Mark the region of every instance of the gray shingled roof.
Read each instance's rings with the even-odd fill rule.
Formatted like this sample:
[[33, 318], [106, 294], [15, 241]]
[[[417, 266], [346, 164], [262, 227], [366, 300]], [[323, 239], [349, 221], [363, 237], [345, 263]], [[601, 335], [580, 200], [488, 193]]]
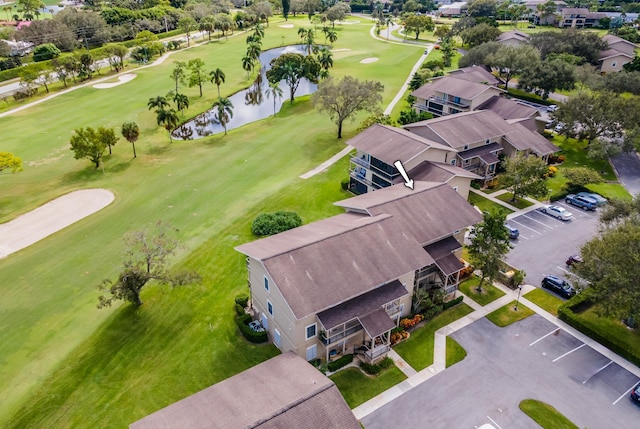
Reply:
[[431, 148], [455, 152], [455, 150], [446, 145], [432, 141], [410, 132], [403, 129], [379, 124], [375, 124], [353, 137], [346, 143], [390, 165], [399, 160], [405, 163]]
[[[236, 247], [238, 251], [262, 261], [265, 267], [297, 318], [317, 313], [374, 289], [402, 275], [433, 263], [433, 259], [426, 253], [400, 220], [380, 211], [379, 215], [342, 214]], [[384, 194], [384, 189], [374, 192]]]
[[476, 111], [460, 113], [427, 120], [405, 125], [404, 128], [421, 136], [424, 129], [429, 130], [436, 135], [429, 138], [438, 140], [455, 148], [459, 149], [465, 145], [484, 141], [508, 134], [514, 131], [511, 125], [497, 114], [489, 110]]
[[455, 77], [474, 82], [492, 85], [496, 85], [502, 83], [504, 83], [503, 80], [495, 76], [483, 66], [474, 65], [467, 67], [461, 68], [451, 71], [448, 76]]
[[618, 56], [623, 56], [628, 58], [633, 59], [633, 56], [630, 55], [621, 51], [611, 48], [599, 52], [599, 61], [602, 61], [606, 59]]
[[406, 232], [413, 236], [422, 245], [430, 244], [482, 220], [482, 216], [461, 196], [452, 188], [446, 184], [423, 182], [414, 182], [414, 191], [400, 184], [334, 203], [349, 210], [364, 211], [374, 216], [386, 213], [394, 216]]
[[130, 429], [243, 429], [248, 428], [271, 429], [296, 429], [300, 428], [317, 429], [333, 428], [338, 429], [360, 429], [360, 425], [347, 405], [333, 382], [295, 353], [290, 352], [275, 357], [160, 410], [130, 425]]

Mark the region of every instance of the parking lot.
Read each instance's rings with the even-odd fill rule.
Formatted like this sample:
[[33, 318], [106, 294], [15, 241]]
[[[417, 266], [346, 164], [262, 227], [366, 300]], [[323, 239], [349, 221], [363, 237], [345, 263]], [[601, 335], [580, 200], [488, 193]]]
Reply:
[[512, 240], [513, 248], [507, 256], [507, 262], [519, 269], [523, 269], [526, 273], [525, 283], [540, 287], [541, 282], [545, 275], [552, 274], [570, 281], [567, 276], [569, 272], [565, 262], [570, 255], [579, 253], [580, 246], [588, 241], [596, 234], [598, 225], [599, 209], [595, 211], [586, 211], [560, 201], [553, 204], [564, 208], [573, 214], [573, 219], [568, 221], [562, 221], [543, 213], [538, 208], [523, 214], [515, 214], [508, 217], [508, 223], [519, 229], [520, 233], [518, 240]]
[[525, 399], [535, 399], [551, 404], [579, 427], [602, 428], [637, 427], [640, 416], [640, 408], [629, 399], [629, 392], [640, 378], [538, 315], [534, 315], [505, 328], [499, 328], [485, 318], [481, 319], [454, 333], [452, 337], [462, 345], [468, 353], [466, 358], [452, 367], [410, 390], [362, 419], [363, 424], [369, 429], [394, 427], [417, 428], [476, 428], [485, 423], [490, 423], [501, 429], [540, 428], [520, 410], [519, 403]]

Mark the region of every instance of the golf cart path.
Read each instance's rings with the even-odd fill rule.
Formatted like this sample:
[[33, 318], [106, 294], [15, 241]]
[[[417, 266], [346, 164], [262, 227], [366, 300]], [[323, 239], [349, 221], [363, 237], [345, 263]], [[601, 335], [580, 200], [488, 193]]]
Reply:
[[55, 199], [9, 222], [0, 225], [0, 258], [4, 258], [10, 254], [25, 248], [94, 213], [109, 205], [115, 198], [111, 191], [104, 189], [85, 189], [72, 192]]

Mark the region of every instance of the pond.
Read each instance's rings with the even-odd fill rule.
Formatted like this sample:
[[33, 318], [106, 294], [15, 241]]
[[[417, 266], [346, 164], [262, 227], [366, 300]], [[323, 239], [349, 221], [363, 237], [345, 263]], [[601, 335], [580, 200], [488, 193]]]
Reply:
[[[262, 53], [259, 58], [262, 65], [261, 71], [256, 80], [250, 87], [233, 95], [229, 99], [233, 105], [233, 116], [227, 124], [227, 131], [267, 117], [274, 114], [274, 101], [272, 95], [268, 98], [265, 92], [269, 87], [266, 75], [271, 60], [285, 53], [296, 53], [305, 54], [305, 47], [301, 44], [268, 50]], [[218, 123], [212, 109], [198, 116], [182, 125], [172, 132], [173, 137], [178, 140], [188, 140], [200, 138], [225, 131], [224, 127]], [[306, 79], [302, 79], [294, 95], [298, 96], [310, 94], [316, 91], [317, 86]], [[288, 102], [290, 97], [290, 87], [282, 80], [280, 86], [284, 96], [275, 100], [275, 112], [279, 111], [283, 103]], [[217, 94], [217, 87], [212, 90]]]

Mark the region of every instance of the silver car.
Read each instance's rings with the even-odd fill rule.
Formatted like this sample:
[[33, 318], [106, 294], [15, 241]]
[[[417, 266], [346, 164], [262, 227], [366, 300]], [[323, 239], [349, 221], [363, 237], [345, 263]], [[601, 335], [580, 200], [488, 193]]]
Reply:
[[557, 219], [565, 221], [573, 219], [573, 214], [562, 207], [554, 205], [547, 205], [542, 207], [541, 211], [544, 213], [557, 218]]

